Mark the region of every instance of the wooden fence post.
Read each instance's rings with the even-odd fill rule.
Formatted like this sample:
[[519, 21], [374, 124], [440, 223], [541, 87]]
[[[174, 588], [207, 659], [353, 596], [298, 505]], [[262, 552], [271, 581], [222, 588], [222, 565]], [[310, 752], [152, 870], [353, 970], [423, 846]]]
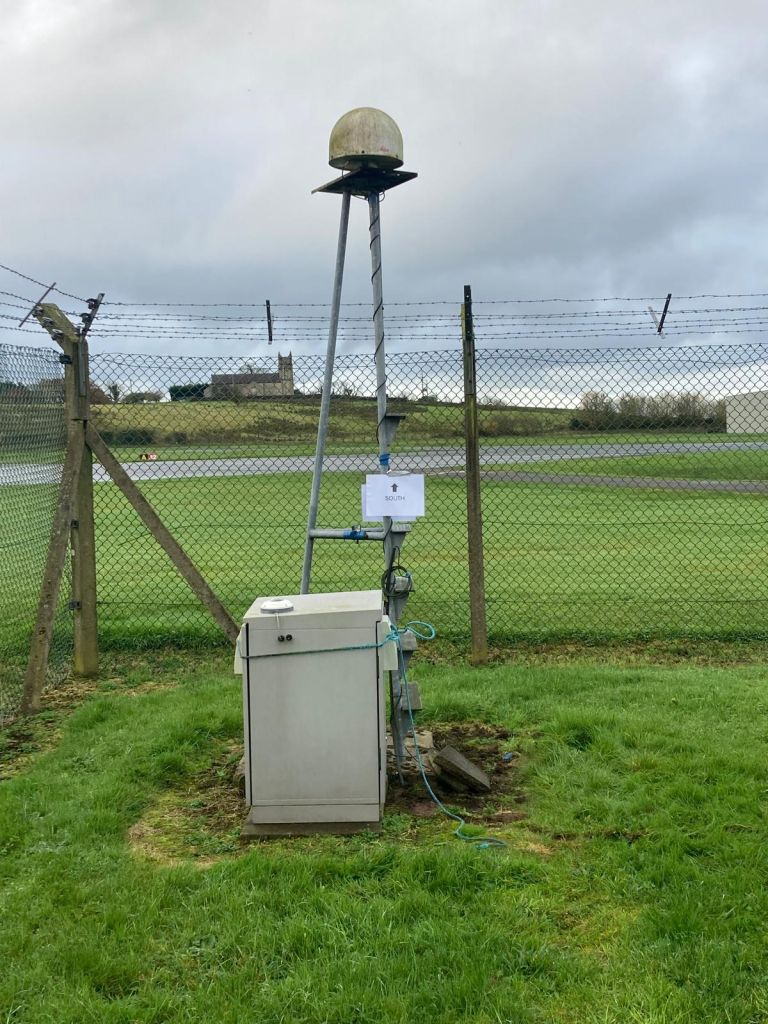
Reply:
[[[73, 669], [77, 675], [94, 676], [98, 671], [98, 660], [95, 532], [93, 506], [93, 457], [87, 446], [86, 433], [90, 412], [90, 387], [88, 345], [84, 331], [80, 333], [55, 304], [43, 303], [36, 307], [34, 315], [72, 361], [65, 368], [65, 391], [69, 442], [84, 446], [76, 486], [73, 492], [73, 507], [69, 525], [69, 537], [72, 556], [72, 608], [74, 615], [74, 640]], [[100, 299], [89, 302], [92, 310], [99, 305]]]
[[463, 356], [466, 448], [465, 447], [468, 553], [471, 629], [472, 638], [471, 661], [474, 665], [488, 662], [488, 652], [483, 543], [483, 533], [480, 476], [479, 430], [476, 389], [476, 366], [471, 287], [465, 284], [462, 311], [462, 340]]

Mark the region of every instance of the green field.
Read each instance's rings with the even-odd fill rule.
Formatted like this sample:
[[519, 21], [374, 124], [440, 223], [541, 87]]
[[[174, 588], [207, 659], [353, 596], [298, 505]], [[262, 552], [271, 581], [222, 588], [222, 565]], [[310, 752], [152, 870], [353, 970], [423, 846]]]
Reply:
[[[312, 444], [316, 438], [319, 403], [318, 398], [295, 398], [281, 401], [262, 400], [249, 402], [175, 402], [140, 404], [97, 405], [93, 407], [93, 422], [108, 441], [124, 444], [138, 443], [133, 438], [139, 432], [145, 435], [147, 445], [236, 445], [287, 442]], [[464, 406], [457, 403], [415, 402], [392, 399], [389, 411], [407, 413], [398, 436], [404, 444], [455, 441], [464, 437]], [[568, 410], [523, 409], [494, 407], [482, 409], [479, 426], [485, 436], [524, 436], [560, 431], [567, 428], [572, 413]], [[333, 400], [329, 429], [329, 441], [359, 443], [362, 438], [376, 439], [376, 403], [370, 399], [350, 398]]]
[[[488, 616], [493, 643], [503, 646], [513, 642], [610, 641], [655, 637], [751, 638], [768, 636], [768, 553], [764, 543], [767, 495], [487, 481], [483, 485]], [[260, 593], [292, 593], [298, 589], [309, 486], [308, 473], [145, 482], [141, 487], [237, 618]], [[112, 484], [96, 484], [100, 627], [104, 647], [211, 643], [218, 633]], [[428, 516], [416, 524], [403, 553], [418, 585], [410, 606], [414, 614], [435, 622], [443, 635], [463, 643], [468, 633], [465, 503], [462, 479], [430, 477], [427, 486]], [[0, 487], [0, 510], [7, 525], [0, 577], [7, 607], [0, 623], [0, 651], [21, 658], [15, 669], [6, 664], [6, 687], [18, 686], [39, 585], [54, 493], [52, 485]], [[559, 460], [513, 467], [523, 471], [703, 479], [766, 479], [766, 453], [748, 450], [624, 458]], [[382, 569], [377, 545], [318, 544], [313, 589], [365, 588], [376, 584]], [[359, 520], [359, 472], [326, 475], [319, 518], [322, 525], [352, 525]], [[68, 642], [67, 623], [62, 619], [60, 631], [65, 648]]]
[[0, 757], [13, 776], [0, 786], [0, 1019], [11, 1024], [180, 1024], [184, 1022], [326, 1024], [460, 1024], [567, 1024], [755, 1024], [768, 1018], [767, 875], [768, 709], [762, 668], [708, 669], [581, 665], [418, 669], [429, 723], [481, 720], [510, 728], [509, 748], [516, 750], [514, 820], [491, 830], [508, 848], [479, 850], [458, 841], [444, 819], [414, 817], [404, 808], [388, 812], [382, 834], [272, 842], [240, 849], [237, 838], [242, 810], [230, 797], [212, 805], [241, 742], [240, 689], [225, 665], [193, 664], [159, 653], [104, 678], [90, 699], [69, 718], [53, 703], [38, 721], [5, 735]]
[[[489, 625], [494, 642], [623, 639], [660, 636], [763, 637], [768, 633], [768, 550], [764, 543], [768, 497], [761, 495], [500, 483], [483, 485]], [[259, 593], [295, 593], [299, 583], [310, 474], [281, 474], [144, 483], [143, 491], [237, 617]], [[216, 633], [115, 487], [97, 484], [99, 607], [102, 636], [109, 646], [207, 641]], [[416, 524], [402, 555], [417, 581], [408, 612], [436, 623], [443, 635], [459, 639], [468, 633], [465, 502], [462, 480], [430, 478], [427, 483], [428, 516]], [[381, 571], [379, 546], [330, 541], [318, 544], [313, 586], [317, 591], [374, 587]], [[359, 520], [360, 473], [326, 475], [319, 522], [324, 525], [351, 525]]]

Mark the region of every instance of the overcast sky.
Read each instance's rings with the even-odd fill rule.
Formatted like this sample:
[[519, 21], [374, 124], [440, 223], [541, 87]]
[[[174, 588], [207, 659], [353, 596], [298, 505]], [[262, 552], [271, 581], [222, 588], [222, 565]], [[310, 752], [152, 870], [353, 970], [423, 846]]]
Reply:
[[[104, 290], [111, 300], [325, 302], [329, 299], [340, 199], [309, 192], [336, 174], [327, 164], [328, 132], [341, 113], [360, 104], [381, 107], [397, 119], [404, 137], [406, 168], [419, 172], [418, 180], [390, 193], [382, 207], [385, 301], [460, 299], [465, 281], [480, 299], [768, 291], [768, 10], [764, 2], [566, 0], [49, 0], [4, 0], [0, 53], [2, 125], [0, 261], [83, 296]], [[368, 299], [367, 211], [360, 201], [353, 204], [344, 299]], [[0, 288], [32, 294], [36, 289], [0, 273]]]

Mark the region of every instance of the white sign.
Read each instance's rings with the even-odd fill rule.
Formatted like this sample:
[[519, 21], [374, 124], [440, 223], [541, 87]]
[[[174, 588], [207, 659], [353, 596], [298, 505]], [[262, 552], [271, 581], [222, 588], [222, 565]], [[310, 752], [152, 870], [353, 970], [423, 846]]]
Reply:
[[[375, 517], [368, 514], [367, 507], [367, 489], [365, 484], [362, 484], [360, 489], [361, 493], [361, 523], [377, 523], [380, 525], [382, 521], [382, 516]], [[412, 521], [413, 516], [390, 516], [394, 521], [403, 520]]]
[[365, 495], [365, 519], [377, 520], [386, 517], [410, 519], [425, 515], [424, 476], [420, 474], [392, 475], [378, 474], [366, 476]]

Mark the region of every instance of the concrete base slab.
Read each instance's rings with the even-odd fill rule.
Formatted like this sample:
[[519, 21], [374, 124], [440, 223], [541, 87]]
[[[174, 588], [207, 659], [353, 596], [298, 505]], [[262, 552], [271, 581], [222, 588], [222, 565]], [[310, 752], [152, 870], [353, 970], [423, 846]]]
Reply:
[[248, 840], [254, 839], [299, 836], [306, 836], [318, 834], [345, 835], [353, 834], [364, 831], [376, 832], [381, 830], [381, 821], [361, 822], [316, 822], [280, 823], [254, 823], [246, 820], [241, 831], [241, 838]]

